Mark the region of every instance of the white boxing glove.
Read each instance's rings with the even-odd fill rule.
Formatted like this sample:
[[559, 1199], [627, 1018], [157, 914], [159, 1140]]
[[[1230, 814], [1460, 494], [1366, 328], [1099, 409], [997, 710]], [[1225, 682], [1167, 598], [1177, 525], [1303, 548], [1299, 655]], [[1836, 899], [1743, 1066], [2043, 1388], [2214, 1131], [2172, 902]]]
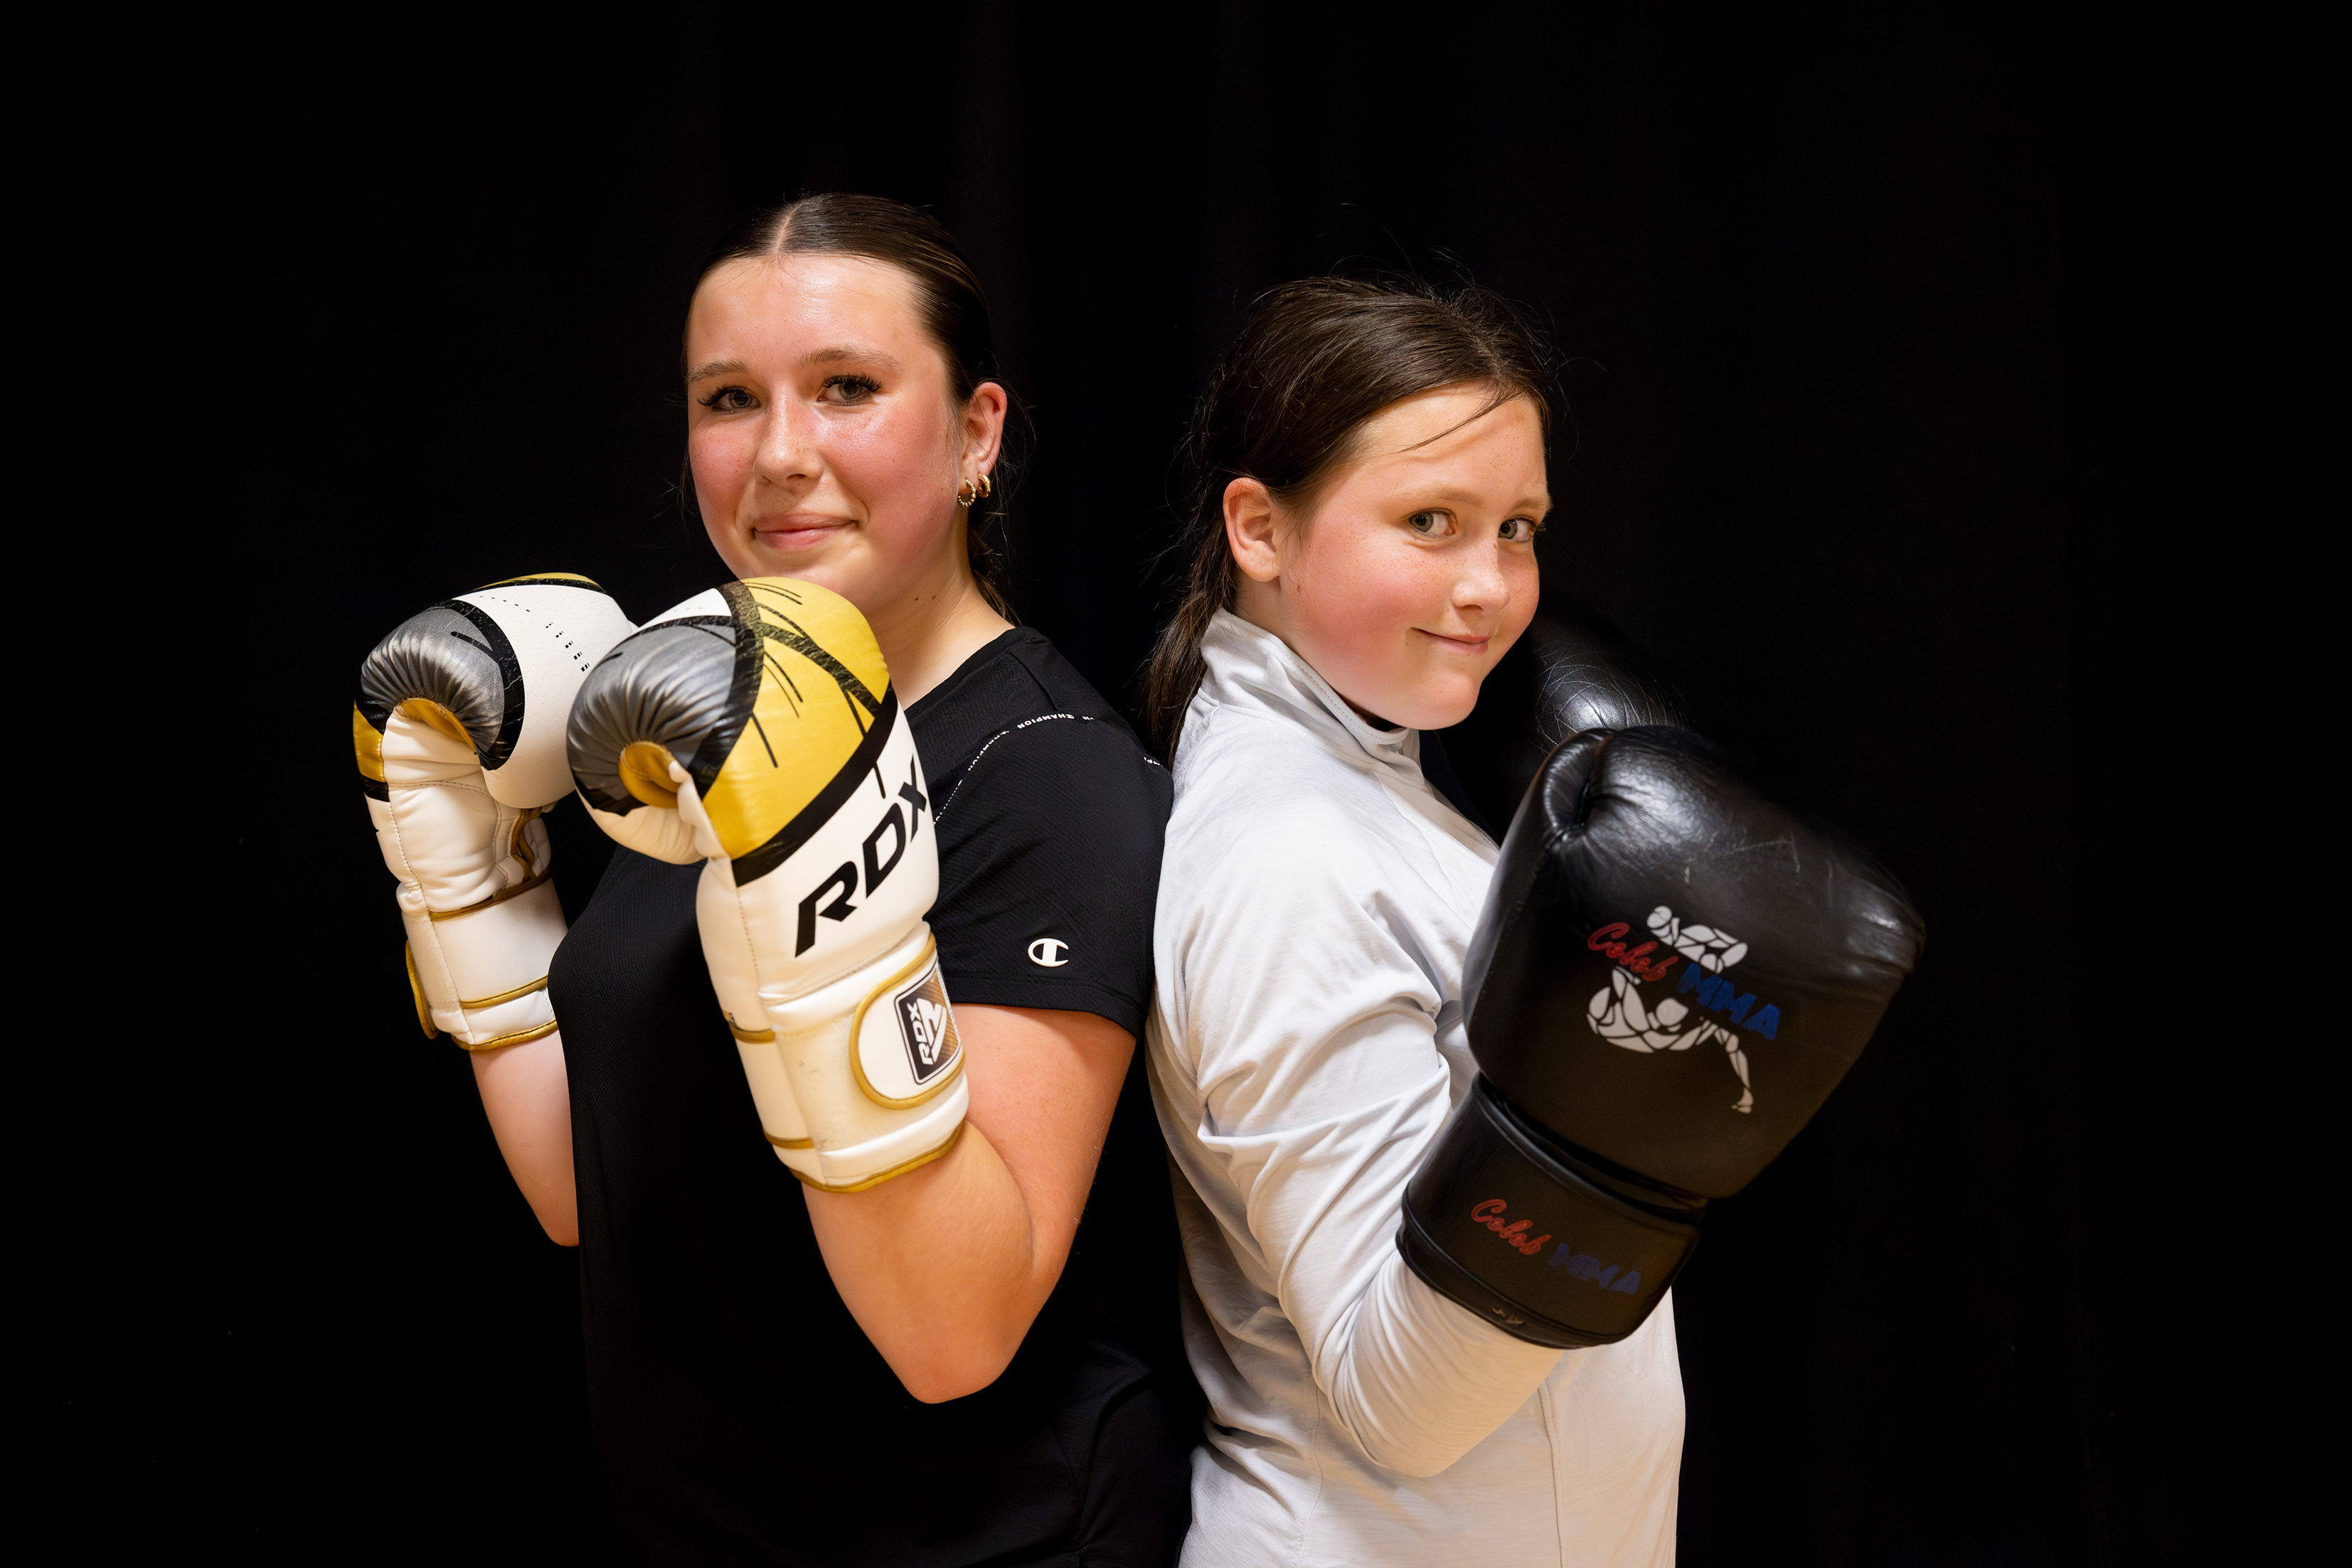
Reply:
[[571, 789], [563, 737], [572, 699], [593, 664], [632, 629], [617, 604], [589, 579], [551, 572], [498, 583], [431, 607], [396, 627], [363, 661], [352, 722], [358, 761], [381, 851], [399, 885], [397, 897], [409, 938], [409, 970], [419, 1021], [428, 1036], [445, 1031], [470, 1051], [491, 1050], [541, 1038], [556, 1028], [546, 989], [549, 963], [567, 927], [554, 890], [546, 828], [536, 820]]
[[696, 909], [706, 959], [767, 1136], [783, 1163], [804, 1183], [835, 1192], [870, 1187], [946, 1154], [961, 1129], [967, 1103], [959, 1038], [925, 917], [938, 893], [938, 862], [921, 763], [870, 627], [847, 600], [799, 580], [767, 578], [730, 584], [683, 602], [619, 644], [593, 673], [572, 708], [568, 746], [574, 779], [595, 821], [622, 845], [677, 864], [703, 861]]

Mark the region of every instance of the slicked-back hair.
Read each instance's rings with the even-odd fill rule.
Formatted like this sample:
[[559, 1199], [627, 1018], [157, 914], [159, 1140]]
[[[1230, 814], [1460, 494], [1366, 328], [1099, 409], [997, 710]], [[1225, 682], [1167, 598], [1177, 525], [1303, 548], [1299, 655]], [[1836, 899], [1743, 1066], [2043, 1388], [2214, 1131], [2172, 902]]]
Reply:
[[1185, 713], [1206, 672], [1201, 646], [1216, 612], [1234, 605], [1237, 568], [1224, 534], [1223, 497], [1234, 478], [1256, 478], [1286, 510], [1300, 508], [1351, 457], [1361, 428], [1382, 410], [1406, 398], [1451, 385], [1485, 386], [1492, 396], [1486, 411], [1520, 396], [1529, 400], [1547, 435], [1551, 419], [1547, 358], [1538, 341], [1507, 300], [1475, 286], [1443, 292], [1416, 278], [1370, 280], [1322, 277], [1278, 286], [1256, 299], [1199, 401], [1189, 446], [1193, 483], [1185, 542], [1191, 567], [1173, 615], [1161, 631], [1146, 671], [1139, 715], [1149, 745], [1171, 762]]
[[[982, 382], [1003, 382], [993, 345], [988, 305], [977, 277], [950, 231], [922, 210], [888, 198], [828, 192], [758, 211], [724, 235], [706, 257], [695, 279], [695, 291], [715, 270], [732, 262], [796, 255], [831, 255], [874, 260], [897, 267], [912, 280], [927, 332], [945, 361], [951, 394], [961, 408]], [[984, 599], [1002, 615], [1013, 618], [998, 580], [1000, 552], [988, 535], [1002, 528], [1003, 498], [1018, 466], [1013, 448], [1024, 415], [1008, 385], [1006, 428], [992, 481], [995, 507], [984, 515], [976, 502], [967, 524], [967, 546], [971, 573]], [[699, 512], [689, 463], [684, 464], [678, 490], [690, 516]]]

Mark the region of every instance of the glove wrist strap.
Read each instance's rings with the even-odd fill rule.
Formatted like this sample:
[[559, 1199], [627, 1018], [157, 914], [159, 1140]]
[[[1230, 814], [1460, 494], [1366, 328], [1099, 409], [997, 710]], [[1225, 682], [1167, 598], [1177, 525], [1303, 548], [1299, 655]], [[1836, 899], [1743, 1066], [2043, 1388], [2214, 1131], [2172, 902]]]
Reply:
[[1481, 1076], [1455, 1111], [1407, 1188], [1397, 1244], [1407, 1263], [1432, 1288], [1523, 1341], [1560, 1348], [1612, 1343], [1635, 1333], [1664, 1296], [1697, 1241], [1698, 1211], [1659, 1191], [1656, 1203], [1631, 1201], [1533, 1130]]

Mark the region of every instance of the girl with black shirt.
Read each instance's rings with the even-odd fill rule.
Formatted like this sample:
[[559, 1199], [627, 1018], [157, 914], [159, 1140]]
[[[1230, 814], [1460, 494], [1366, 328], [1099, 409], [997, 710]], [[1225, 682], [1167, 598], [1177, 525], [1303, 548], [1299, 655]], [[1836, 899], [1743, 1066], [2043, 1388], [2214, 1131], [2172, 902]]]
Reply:
[[770, 1150], [708, 974], [695, 916], [698, 872], [622, 850], [554, 960], [550, 987], [560, 1034], [475, 1058], [485, 1105], [519, 1184], [552, 1236], [580, 1244], [591, 1405], [608, 1497], [625, 1546], [649, 1562], [912, 1564], [1167, 1563], [1184, 1533], [1189, 1440], [1139, 1347], [1171, 1272], [1116, 1256], [1167, 1208], [1164, 1166], [1131, 1061], [1151, 998], [1151, 921], [1171, 784], [1123, 722], [1043, 635], [1008, 622], [971, 510], [991, 491], [1010, 403], [997, 380], [983, 296], [950, 235], [920, 212], [877, 198], [821, 195], [765, 214], [719, 246], [698, 282], [688, 317], [688, 485], [719, 554], [740, 577], [795, 576], [848, 598], [872, 626], [926, 765], [937, 827], [941, 889], [929, 917], [968, 1058], [969, 1123], [947, 1155], [861, 1193], [803, 1188]]

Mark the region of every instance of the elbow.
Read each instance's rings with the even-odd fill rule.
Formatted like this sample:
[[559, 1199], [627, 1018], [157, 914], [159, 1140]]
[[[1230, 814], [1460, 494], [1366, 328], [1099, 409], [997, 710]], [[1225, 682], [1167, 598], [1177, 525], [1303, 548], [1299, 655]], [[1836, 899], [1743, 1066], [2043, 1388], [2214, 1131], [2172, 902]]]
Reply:
[[1329, 1405], [1336, 1422], [1369, 1460], [1382, 1470], [1416, 1479], [1427, 1479], [1444, 1472], [1468, 1450], [1444, 1443], [1440, 1434], [1416, 1427], [1410, 1420], [1383, 1420], [1358, 1400], [1348, 1398], [1345, 1387], [1335, 1390]]
[[902, 1364], [893, 1360], [893, 1369], [910, 1396], [922, 1404], [937, 1405], [974, 1394], [991, 1385], [1005, 1372], [1018, 1345], [1017, 1338], [1011, 1346], [976, 1343], [928, 1347], [920, 1361]]
[[1439, 1476], [1460, 1460], [1486, 1436], [1487, 1426], [1446, 1419], [1451, 1411], [1391, 1398], [1372, 1398], [1344, 1373], [1329, 1388], [1326, 1397], [1333, 1420], [1371, 1464], [1393, 1475], [1424, 1480]]
[[1466, 1450], [1435, 1449], [1402, 1442], [1366, 1441], [1360, 1437], [1359, 1445], [1374, 1465], [1384, 1470], [1415, 1479], [1432, 1479], [1443, 1473], [1461, 1458]]
[[577, 1225], [552, 1224], [542, 1221], [542, 1228], [549, 1239], [557, 1246], [567, 1249], [576, 1248], [579, 1244]]
[[923, 1404], [939, 1404], [972, 1395], [992, 1385], [1007, 1369], [1024, 1340], [1034, 1313], [991, 1313], [976, 1311], [950, 1329], [894, 1335], [889, 1344], [876, 1337], [875, 1342], [909, 1395]]

